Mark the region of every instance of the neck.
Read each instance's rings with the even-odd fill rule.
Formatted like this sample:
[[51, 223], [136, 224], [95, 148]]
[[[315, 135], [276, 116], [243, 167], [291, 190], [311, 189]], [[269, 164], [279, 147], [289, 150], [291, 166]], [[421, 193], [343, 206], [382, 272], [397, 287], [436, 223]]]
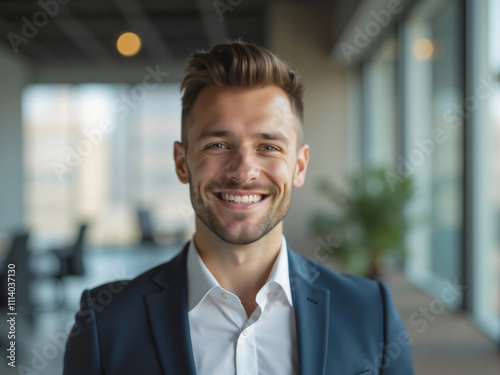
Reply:
[[249, 316], [256, 306], [255, 297], [267, 280], [282, 245], [282, 221], [263, 237], [253, 243], [245, 245], [237, 245], [228, 243], [222, 240], [211, 231], [197, 218], [194, 240], [198, 252], [204, 263], [222, 287], [238, 296], [242, 302]]

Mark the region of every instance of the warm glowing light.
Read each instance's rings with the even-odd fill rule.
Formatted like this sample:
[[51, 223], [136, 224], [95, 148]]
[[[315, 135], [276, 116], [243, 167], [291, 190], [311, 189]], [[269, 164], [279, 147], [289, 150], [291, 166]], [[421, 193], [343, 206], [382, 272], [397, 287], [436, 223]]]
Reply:
[[432, 42], [428, 39], [424, 38], [419, 38], [421, 39], [416, 40], [414, 44], [413, 45], [413, 52], [416, 58], [422, 60], [427, 60], [431, 58], [433, 56], [434, 52], [434, 46]]
[[117, 49], [119, 53], [123, 55], [128, 57], [136, 55], [140, 51], [142, 44], [140, 37], [136, 34], [131, 32], [128, 32], [121, 34], [117, 41]]

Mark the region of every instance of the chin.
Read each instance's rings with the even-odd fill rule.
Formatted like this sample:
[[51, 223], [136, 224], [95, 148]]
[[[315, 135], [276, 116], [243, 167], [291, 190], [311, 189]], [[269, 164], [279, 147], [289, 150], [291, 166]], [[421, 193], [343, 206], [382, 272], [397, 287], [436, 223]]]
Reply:
[[227, 243], [229, 243], [235, 245], [245, 245], [250, 244], [255, 242], [264, 236], [265, 235], [261, 235], [252, 233], [241, 233], [236, 235], [232, 233], [216, 233], [220, 239]]

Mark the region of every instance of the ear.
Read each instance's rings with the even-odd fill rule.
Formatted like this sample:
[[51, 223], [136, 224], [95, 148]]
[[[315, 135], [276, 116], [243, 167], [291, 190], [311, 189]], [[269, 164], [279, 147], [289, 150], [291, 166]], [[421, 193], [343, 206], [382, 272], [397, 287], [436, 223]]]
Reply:
[[300, 187], [304, 184], [309, 158], [309, 147], [307, 144], [303, 144], [299, 149], [297, 162], [294, 173], [293, 180], [293, 187]]
[[189, 174], [187, 166], [186, 157], [186, 151], [184, 145], [177, 141], [174, 144], [174, 159], [176, 171], [178, 178], [181, 182], [185, 184], [189, 182]]

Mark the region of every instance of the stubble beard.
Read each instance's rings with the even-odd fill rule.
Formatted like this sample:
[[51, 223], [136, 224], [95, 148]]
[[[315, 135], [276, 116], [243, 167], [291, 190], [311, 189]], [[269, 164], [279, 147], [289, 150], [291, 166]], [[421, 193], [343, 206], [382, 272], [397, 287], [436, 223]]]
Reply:
[[[233, 232], [219, 220], [216, 210], [210, 205], [204, 202], [200, 194], [193, 186], [189, 175], [190, 196], [193, 208], [197, 216], [203, 223], [210, 230], [222, 240], [228, 243], [238, 245], [244, 245], [252, 243], [260, 239], [266, 235], [284, 219], [290, 207], [293, 190], [289, 189], [279, 201], [272, 202], [272, 205], [262, 220], [250, 228], [239, 229], [237, 233]], [[232, 215], [234, 221], [245, 221], [249, 213], [239, 213], [235, 212]], [[270, 194], [266, 199], [276, 199], [277, 187], [272, 188], [274, 194]], [[227, 186], [219, 190], [228, 189], [236, 189], [236, 186]], [[212, 193], [208, 189], [207, 195]]]

